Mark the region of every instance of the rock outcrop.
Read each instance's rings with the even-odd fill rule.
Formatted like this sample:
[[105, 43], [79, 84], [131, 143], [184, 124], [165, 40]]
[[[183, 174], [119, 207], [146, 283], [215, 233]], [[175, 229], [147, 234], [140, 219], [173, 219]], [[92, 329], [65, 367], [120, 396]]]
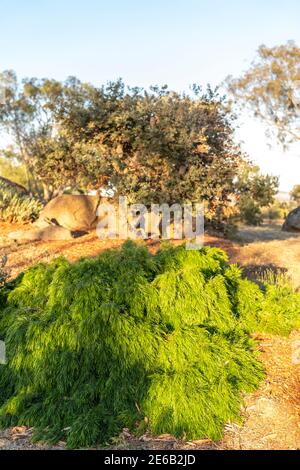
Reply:
[[297, 208], [291, 211], [286, 218], [286, 219], [282, 227], [283, 232], [284, 231], [293, 232], [300, 232], [300, 207], [297, 207]]
[[13, 232], [9, 234], [9, 237], [15, 240], [67, 240], [74, 237], [95, 227], [97, 220], [97, 209], [101, 199], [98, 193], [94, 196], [84, 195], [62, 195], [55, 198], [48, 203], [41, 212], [39, 218], [32, 226], [32, 230]]

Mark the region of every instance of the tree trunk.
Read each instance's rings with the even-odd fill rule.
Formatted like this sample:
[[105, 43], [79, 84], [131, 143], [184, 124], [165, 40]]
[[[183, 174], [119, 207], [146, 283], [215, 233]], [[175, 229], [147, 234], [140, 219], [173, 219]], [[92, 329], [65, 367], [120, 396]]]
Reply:
[[49, 185], [43, 182], [42, 181], [43, 193], [43, 197], [44, 201], [48, 202], [52, 199], [58, 196], [63, 194], [65, 188], [64, 186], [60, 186], [57, 188], [55, 190], [51, 184]]
[[43, 197], [44, 201], [49, 202], [52, 197], [52, 191], [51, 186], [46, 184], [47, 183], [42, 182], [43, 193]]

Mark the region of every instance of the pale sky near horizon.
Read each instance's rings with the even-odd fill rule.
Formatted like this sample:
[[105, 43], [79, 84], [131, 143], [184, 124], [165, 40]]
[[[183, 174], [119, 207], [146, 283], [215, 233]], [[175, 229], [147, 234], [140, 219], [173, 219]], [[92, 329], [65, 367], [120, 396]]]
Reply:
[[[47, 77], [62, 80], [72, 75], [97, 85], [122, 77], [127, 85], [147, 87], [152, 84], [168, 84], [169, 88], [179, 91], [187, 90], [192, 83], [218, 85], [229, 75], [237, 76], [248, 67], [259, 45], [263, 43], [272, 46], [285, 43], [292, 38], [300, 46], [300, 0], [248, 0], [154, 0], [150, 1], [134, 0], [0, 0], [0, 70], [14, 69], [20, 78], [35, 76], [40, 78]], [[243, 147], [252, 159], [260, 165], [262, 172], [280, 175], [280, 190], [289, 191], [293, 185], [300, 182], [300, 146], [291, 149], [285, 153], [273, 143], [273, 147], [270, 151], [262, 124], [244, 116], [240, 121], [240, 128], [237, 132], [237, 138], [244, 141]]]

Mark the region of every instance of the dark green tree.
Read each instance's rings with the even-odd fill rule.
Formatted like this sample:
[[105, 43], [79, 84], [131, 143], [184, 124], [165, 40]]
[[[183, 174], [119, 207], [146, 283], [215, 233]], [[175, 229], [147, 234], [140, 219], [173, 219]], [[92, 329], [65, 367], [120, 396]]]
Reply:
[[[66, 133], [76, 155], [75, 160], [82, 158], [96, 170], [94, 176], [102, 186], [114, 189], [115, 196], [127, 194], [131, 201], [146, 202], [160, 202], [207, 201], [207, 216], [222, 218], [222, 212], [228, 203], [234, 190], [234, 179], [238, 174], [243, 161], [243, 155], [233, 139], [233, 117], [224, 106], [222, 98], [215, 92], [209, 89], [204, 94], [195, 86], [193, 96], [181, 95], [164, 88], [152, 87], [150, 91], [135, 88], [126, 90], [122, 81], [97, 89], [74, 80], [65, 90], [64, 103], [59, 112], [59, 120]], [[78, 112], [78, 102], [81, 108], [85, 112]]]
[[274, 202], [274, 198], [278, 191], [279, 181], [278, 177], [270, 175], [264, 175], [260, 174], [259, 167], [251, 165], [250, 163], [246, 163], [236, 183], [236, 189], [238, 197], [238, 202], [237, 206], [239, 218], [250, 225], [259, 225], [262, 221], [262, 217], [261, 208], [270, 207]]
[[2, 96], [0, 108], [0, 126], [12, 135], [14, 144], [13, 155], [26, 170], [27, 184], [31, 191], [42, 190], [45, 201], [67, 189], [83, 188], [83, 190], [95, 188], [111, 189], [116, 197], [126, 195], [131, 202], [156, 203], [171, 203], [203, 200], [206, 204], [206, 219], [221, 222], [228, 217], [226, 211], [237, 191], [236, 182], [245, 165], [245, 157], [233, 139], [234, 117], [217, 92], [208, 88], [205, 93], [195, 85], [191, 96], [170, 91], [167, 87], [151, 87], [149, 91], [139, 88], [126, 88], [122, 81], [112, 82], [99, 88], [81, 82], [73, 77], [62, 83], [52, 80], [25, 79], [20, 85], [13, 71], [1, 74]]

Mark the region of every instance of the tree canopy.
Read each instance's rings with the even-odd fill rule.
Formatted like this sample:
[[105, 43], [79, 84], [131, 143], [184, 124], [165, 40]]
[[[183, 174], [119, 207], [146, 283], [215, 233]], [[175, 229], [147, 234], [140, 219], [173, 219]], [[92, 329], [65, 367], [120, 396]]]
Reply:
[[229, 90], [236, 101], [252, 110], [254, 115], [262, 119], [267, 125], [270, 133], [275, 133], [280, 142], [287, 145], [293, 142], [300, 141], [300, 49], [294, 42], [290, 41], [285, 45], [277, 46], [269, 48], [264, 45], [260, 46], [257, 57], [254, 61], [251, 66], [241, 77], [234, 79], [230, 76], [227, 80]]
[[25, 169], [28, 189], [33, 193], [42, 192], [45, 201], [65, 190], [111, 189], [115, 197], [126, 195], [131, 202], [154, 203], [182, 203], [186, 201], [205, 201], [207, 219], [220, 221], [226, 218], [226, 209], [241, 192], [237, 180], [248, 160], [234, 140], [235, 117], [225, 104], [223, 97], [209, 87], [204, 92], [194, 84], [191, 95], [173, 92], [166, 87], [152, 87], [148, 90], [126, 87], [121, 80], [97, 87], [72, 77], [63, 82], [46, 79], [25, 79], [20, 83], [13, 71], [5, 71], [0, 76], [1, 95], [0, 112], [0, 127], [12, 136], [13, 146], [2, 155], [10, 161], [18, 161]]

